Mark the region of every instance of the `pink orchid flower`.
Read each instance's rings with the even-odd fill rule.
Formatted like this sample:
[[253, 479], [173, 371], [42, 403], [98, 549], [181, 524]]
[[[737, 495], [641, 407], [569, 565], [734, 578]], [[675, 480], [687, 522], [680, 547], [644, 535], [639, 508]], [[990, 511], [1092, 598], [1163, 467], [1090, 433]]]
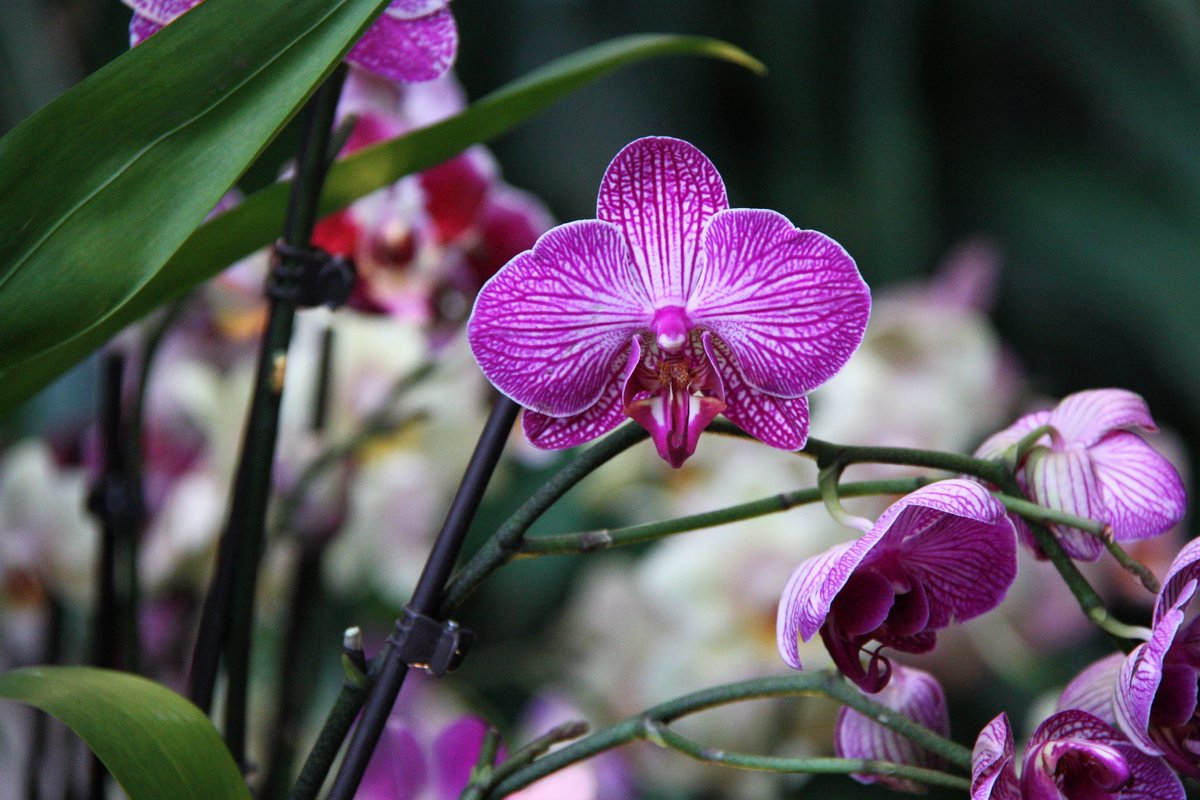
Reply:
[[1006, 714], [1001, 714], [984, 728], [977, 739], [972, 756], [971, 800], [1184, 800], [1185, 794], [1179, 779], [1162, 759], [1143, 754], [1119, 732], [1100, 719], [1084, 711], [1068, 710], [1054, 714], [1039, 726], [1025, 747], [1022, 774], [1017, 776], [1012, 731]]
[[807, 560], [796, 569], [783, 593], [777, 620], [777, 644], [786, 663], [800, 670], [798, 640], [809, 641], [818, 631], [837, 667], [862, 690], [873, 693], [886, 687], [893, 671], [889, 661], [875, 649], [866, 668], [859, 655], [870, 641], [908, 653], [929, 653], [936, 645], [936, 631], [983, 614], [1000, 604], [1017, 574], [1015, 533], [1002, 505], [978, 483], [959, 479], [938, 482], [915, 491], [890, 506], [864, 536]]
[[[1134, 430], [1158, 431], [1145, 402], [1138, 394], [1118, 389], [1081, 391], [1066, 397], [1053, 409], [1021, 416], [1013, 425], [987, 439], [975, 453], [980, 458], [1000, 457], [1038, 427], [1048, 426], [1053, 430], [1039, 439], [1020, 467], [1018, 478], [1034, 501], [1044, 506], [1110, 524], [1117, 542], [1149, 538], [1168, 530], [1182, 518], [1186, 505], [1186, 493], [1176, 469]], [[1103, 550], [1103, 542], [1081, 531], [1057, 525], [1053, 527], [1065, 550], [1075, 559], [1096, 560]], [[1037, 551], [1025, 523], [1013, 515], [1022, 541]]]
[[[411, 83], [433, 80], [446, 72], [453, 63], [457, 52], [458, 34], [454, 19], [448, 8], [449, 0], [394, 0], [346, 56], [348, 62], [395, 81]], [[156, 33], [180, 15], [200, 4], [203, 0], [122, 0], [135, 12], [130, 24], [131, 46], [135, 46]]]
[[691, 144], [674, 138], [652, 137], [633, 141], [614, 158], [601, 181], [596, 219], [559, 225], [506, 265], [480, 290], [468, 328], [470, 345], [485, 375], [501, 392], [527, 408], [522, 425], [532, 444], [549, 450], [570, 447], [601, 436], [629, 416], [650, 432], [662, 457], [677, 468], [693, 453], [699, 435], [718, 413], [766, 443], [790, 451], [804, 446], [808, 429], [807, 393], [835, 374], [860, 344], [870, 310], [869, 291], [843, 247], [819, 232], [799, 230], [774, 210], [729, 209], [723, 181], [710, 161]]

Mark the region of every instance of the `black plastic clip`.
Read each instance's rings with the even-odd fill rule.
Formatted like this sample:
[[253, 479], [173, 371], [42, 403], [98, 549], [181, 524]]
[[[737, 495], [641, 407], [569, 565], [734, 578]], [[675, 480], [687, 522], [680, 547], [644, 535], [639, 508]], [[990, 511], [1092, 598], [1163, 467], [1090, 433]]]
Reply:
[[352, 261], [341, 256], [335, 256], [317, 247], [295, 247], [280, 239], [273, 247], [270, 272], [266, 281], [265, 292], [272, 299], [293, 303], [299, 307], [310, 308], [324, 305], [332, 309], [344, 304], [349, 298], [356, 279], [356, 270]]
[[433, 676], [441, 676], [455, 669], [460, 665], [475, 637], [472, 631], [462, 628], [454, 621], [439, 621], [406, 607], [398, 620], [394, 631], [389, 640], [402, 660], [412, 667], [422, 669]]

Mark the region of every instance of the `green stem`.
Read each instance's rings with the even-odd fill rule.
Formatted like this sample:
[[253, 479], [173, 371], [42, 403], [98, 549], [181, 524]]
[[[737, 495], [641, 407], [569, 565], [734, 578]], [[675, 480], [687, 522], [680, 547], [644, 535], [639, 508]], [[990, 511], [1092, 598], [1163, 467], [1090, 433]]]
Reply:
[[1161, 589], [1161, 585], [1157, 578], [1149, 567], [1132, 556], [1126, 551], [1113, 538], [1105, 539], [1105, 547], [1117, 562], [1125, 569], [1138, 578], [1142, 586], [1156, 596]]
[[1048, 435], [1057, 438], [1058, 434], [1056, 430], [1052, 425], [1046, 424], [1033, 429], [1020, 439], [1012, 450], [1012, 460], [1007, 465], [1010, 470], [1014, 470], [1023, 463], [1030, 452], [1040, 441], [1044, 436]]
[[488, 540], [450, 581], [443, 596], [439, 612], [440, 618], [448, 618], [453, 612], [488, 576], [513, 558], [521, 549], [525, 533], [540, 516], [582, 479], [605, 463], [647, 437], [646, 431], [634, 423], [628, 423], [577, 456], [532, 495]]
[[[635, 545], [657, 540], [675, 534], [702, 529], [789, 510], [796, 507], [822, 501], [820, 489], [805, 489], [776, 495], [729, 507], [683, 517], [614, 529], [532, 537], [524, 540], [518, 557], [529, 557], [586, 553], [621, 546]], [[924, 477], [847, 483], [839, 485], [838, 492], [843, 497], [853, 497], [909, 493], [934, 481]]]
[[937, 785], [969, 791], [972, 783], [966, 778], [933, 769], [877, 760], [828, 757], [774, 757], [731, 752], [704, 746], [655, 721], [647, 721], [647, 738], [696, 760], [741, 769], [793, 774], [866, 774], [900, 778], [928, 785]]
[[647, 737], [647, 722], [666, 724], [685, 716], [719, 706], [746, 700], [788, 696], [824, 696], [855, 709], [965, 771], [971, 767], [971, 751], [939, 735], [867, 697], [834, 673], [823, 671], [758, 679], [710, 688], [663, 703], [547, 755], [496, 782], [485, 797], [502, 798], [551, 773], [615, 747]]
[[1030, 521], [1047, 525], [1058, 524], [1083, 531], [1106, 542], [1112, 538], [1112, 528], [1105, 523], [1073, 515], [1066, 512], [1047, 508], [1023, 498], [997, 492], [996, 497], [1006, 508]]

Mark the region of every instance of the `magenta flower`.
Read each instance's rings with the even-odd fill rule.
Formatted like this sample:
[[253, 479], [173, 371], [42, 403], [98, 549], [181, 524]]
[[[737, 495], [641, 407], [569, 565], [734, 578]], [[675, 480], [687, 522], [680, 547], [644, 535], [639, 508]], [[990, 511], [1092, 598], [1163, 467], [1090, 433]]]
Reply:
[[1121, 664], [1114, 697], [1115, 715], [1119, 726], [1144, 753], [1163, 756], [1181, 773], [1200, 779], [1200, 710], [1197, 703], [1200, 680], [1200, 616], [1186, 621], [1185, 613], [1196, 594], [1200, 571], [1200, 539], [1196, 539], [1183, 548], [1170, 568], [1154, 607], [1152, 634], [1150, 640], [1134, 649]]
[[[923, 749], [907, 738], [845, 705], [840, 711], [835, 726], [835, 752], [838, 757], [888, 761], [894, 763], [938, 769], [944, 765], [946, 760]], [[896, 664], [890, 683], [875, 697], [878, 702], [941, 736], [949, 737], [949, 720], [944, 693], [940, 685], [931, 674]], [[925, 788], [909, 779], [890, 776], [856, 774], [851, 776], [862, 784], [882, 783], [899, 791], [919, 793]]]
[[1006, 715], [1002, 713], [981, 731], [973, 751], [971, 800], [1184, 800], [1185, 794], [1179, 779], [1162, 759], [1143, 754], [1119, 732], [1101, 720], [1083, 711], [1070, 710], [1056, 713], [1039, 726], [1025, 747], [1021, 776], [1017, 776], [1012, 732]]
[[[348, 62], [395, 81], [410, 83], [432, 80], [445, 73], [453, 63], [457, 52], [458, 34], [454, 19], [448, 8], [449, 0], [393, 0], [347, 55]], [[203, 0], [122, 0], [135, 12], [130, 24], [131, 46], [135, 46], [159, 31], [177, 17], [199, 4]]]
[[[876, 693], [887, 684], [893, 668], [880, 653], [883, 645], [907, 653], [929, 653], [936, 645], [936, 631], [984, 613], [1000, 603], [1017, 575], [1015, 533], [1002, 505], [977, 483], [957, 479], [939, 482], [915, 491], [890, 506], [865, 535], [803, 562], [793, 574], [782, 596], [777, 621], [777, 644], [786, 663], [799, 670], [798, 639], [809, 641], [818, 631], [837, 667], [864, 691]], [[874, 652], [864, 650], [871, 640], [881, 644]], [[867, 668], [861, 664], [860, 651], [870, 656]]]
[[532, 443], [547, 450], [571, 447], [602, 435], [630, 416], [650, 432], [662, 457], [677, 468], [693, 453], [699, 434], [718, 413], [767, 444], [791, 451], [804, 445], [808, 427], [807, 393], [834, 375], [860, 344], [869, 314], [870, 294], [851, 258], [835, 241], [818, 232], [797, 230], [784, 216], [769, 210], [729, 209], [723, 182], [712, 163], [692, 145], [674, 138], [657, 137], [634, 140], [613, 159], [601, 182], [596, 219], [559, 225], [506, 265], [480, 291], [468, 329], [471, 346], [484, 373], [499, 390], [525, 407], [524, 430]]
[[[1047, 425], [1052, 428], [1029, 453], [1017, 476], [1035, 503], [1109, 524], [1118, 542], [1153, 537], [1175, 525], [1185, 512], [1186, 494], [1176, 469], [1132, 430], [1157, 431], [1144, 399], [1132, 392], [1116, 389], [1082, 391], [1065, 397], [1053, 410], [1030, 413], [984, 442], [975, 455], [985, 458], [1000, 457], [1034, 429]], [[1103, 542], [1081, 531], [1056, 525], [1054, 529], [1067, 552], [1076, 559], [1095, 560], [1103, 550]], [[1037, 552], [1023, 520], [1015, 520], [1019, 535]]]
[[359, 800], [455, 800], [469, 783], [471, 771], [477, 761], [488, 726], [482, 720], [472, 717], [463, 718], [446, 727], [427, 748], [394, 713], [389, 720], [364, 774], [355, 798]]

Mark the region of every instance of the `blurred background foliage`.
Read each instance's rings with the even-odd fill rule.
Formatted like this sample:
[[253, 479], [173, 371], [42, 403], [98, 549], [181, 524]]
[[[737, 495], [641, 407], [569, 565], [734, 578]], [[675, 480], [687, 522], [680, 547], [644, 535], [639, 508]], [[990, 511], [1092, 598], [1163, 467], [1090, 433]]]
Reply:
[[[1200, 6], [1192, 0], [1138, 0], [1093, 4], [1004, 0], [966, 2], [699, 0], [456, 0], [462, 39], [458, 73], [474, 98], [557, 56], [608, 37], [639, 31], [689, 32], [724, 37], [760, 57], [771, 70], [764, 80], [721, 64], [693, 61], [657, 62], [584, 91], [493, 145], [510, 181], [542, 196], [561, 220], [591, 216], [597, 177], [620, 146], [639, 135], [667, 134], [695, 141], [725, 173], [734, 204], [777, 208], [802, 226], [826, 231], [846, 245], [873, 286], [927, 273], [954, 243], [981, 234], [994, 240], [1005, 256], [996, 321], [1042, 390], [1055, 395], [1086, 386], [1138, 386], [1158, 415], [1194, 442], [1200, 423], [1200, 372], [1192, 368], [1194, 344], [1200, 337], [1200, 281], [1195, 279], [1200, 245]], [[0, 35], [0, 125], [9, 128], [82, 76], [124, 51], [128, 11], [115, 0], [6, 0]], [[287, 135], [246, 178], [251, 185], [269, 180], [292, 143]]]
[[[948, 250], [970, 237], [988, 237], [1004, 254], [994, 318], [1039, 391], [1056, 396], [1084, 387], [1127, 386], [1145, 394], [1158, 420], [1180, 431], [1195, 463], [1200, 432], [1200, 371], [1195, 366], [1200, 327], [1200, 5], [1192, 0], [919, 2], [876, 0], [653, 0], [454, 0], [462, 38], [458, 73], [474, 98], [556, 57], [615, 35], [647, 31], [695, 33], [725, 38], [766, 62], [771, 74], [762, 79], [723, 64], [688, 59], [640, 66], [579, 93], [492, 145], [509, 181], [541, 196], [560, 220], [591, 217], [598, 178], [619, 147], [639, 136], [657, 134], [689, 139], [710, 156], [725, 176], [733, 205], [775, 208], [801, 226], [823, 230], [844, 244], [875, 288], [929, 274]], [[125, 51], [129, 12], [116, 0], [4, 0], [0, 30], [0, 128], [6, 130], [89, 72]], [[497, 583], [495, 589], [539, 587], [523, 621], [477, 610], [477, 626], [516, 637], [533, 630], [564, 586], [571, 568], [537, 561]], [[245, 178], [247, 190], [267, 183], [295, 149], [294, 131], [288, 131]], [[86, 371], [40, 413], [91, 415], [93, 391], [77, 391]], [[825, 797], [857, 796], [858, 789], [841, 778], [819, 781]], [[1077, 653], [1052, 679], [1062, 681], [1094, 653]], [[985, 722], [994, 702], [967, 712], [971, 726]], [[532, 470], [521, 478], [531, 487], [545, 474]], [[468, 664], [467, 683], [485, 676]]]

